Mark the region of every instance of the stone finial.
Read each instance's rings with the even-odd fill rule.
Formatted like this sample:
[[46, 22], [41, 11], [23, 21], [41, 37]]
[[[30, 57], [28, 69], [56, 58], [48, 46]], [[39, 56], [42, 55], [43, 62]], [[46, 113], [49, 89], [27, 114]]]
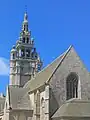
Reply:
[[25, 11], [24, 17], [24, 21], [27, 21], [28, 20], [28, 16], [26, 12]]

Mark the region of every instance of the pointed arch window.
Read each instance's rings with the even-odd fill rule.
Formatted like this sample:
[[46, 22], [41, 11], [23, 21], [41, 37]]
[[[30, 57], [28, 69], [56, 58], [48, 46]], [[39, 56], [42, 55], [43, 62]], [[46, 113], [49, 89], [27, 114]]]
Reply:
[[42, 96], [41, 103], [42, 108], [44, 108], [44, 98]]
[[78, 98], [78, 77], [76, 73], [70, 73], [66, 80], [66, 90], [67, 100], [73, 98]]

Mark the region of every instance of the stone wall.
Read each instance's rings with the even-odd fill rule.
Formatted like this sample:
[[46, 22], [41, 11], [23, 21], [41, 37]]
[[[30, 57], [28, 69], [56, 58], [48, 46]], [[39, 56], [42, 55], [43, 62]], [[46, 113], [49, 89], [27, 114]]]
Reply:
[[50, 81], [50, 93], [51, 91], [50, 100], [50, 115], [52, 116], [55, 112], [66, 100], [66, 79], [68, 75], [72, 72], [74, 72], [78, 75], [79, 79], [79, 88], [78, 90], [79, 94], [79, 98], [85, 99], [89, 99], [90, 97], [90, 76], [87, 70], [81, 61], [74, 49], [75, 48], [71, 48], [71, 50], [70, 50], [60, 66], [58, 68], [53, 75]]
[[[34, 112], [33, 110], [33, 115], [32, 120], [39, 120], [37, 119], [44, 120], [49, 120], [49, 116], [48, 118], [49, 114], [49, 87], [44, 87], [42, 90], [42, 88], [38, 90], [32, 91], [34, 92], [29, 95], [30, 97], [30, 101], [32, 105]], [[39, 96], [38, 96], [38, 92], [39, 94]], [[39, 97], [40, 97], [41, 98], [37, 98]]]

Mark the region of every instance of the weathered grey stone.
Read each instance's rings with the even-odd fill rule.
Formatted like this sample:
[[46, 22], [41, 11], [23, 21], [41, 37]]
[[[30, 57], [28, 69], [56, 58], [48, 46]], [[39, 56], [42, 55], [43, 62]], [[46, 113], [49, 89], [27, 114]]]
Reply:
[[[50, 113], [52, 113], [53, 115], [52, 108], [54, 112], [55, 111], [57, 111], [55, 110], [59, 108], [58, 107], [60, 107], [66, 100], [66, 81], [67, 77], [71, 72], [75, 72], [78, 76], [79, 77], [81, 90], [79, 90], [79, 92], [81, 95], [81, 99], [87, 99], [87, 101], [90, 97], [90, 86], [89, 88], [90, 84], [90, 77], [89, 73], [84, 65], [75, 51], [73, 47], [72, 46], [71, 50], [70, 50], [65, 58], [57, 69], [55, 73], [53, 75], [50, 81], [50, 87], [52, 92], [52, 96], [54, 96], [53, 103], [56, 103], [56, 100], [58, 105], [56, 109], [55, 106], [50, 106], [51, 110], [50, 108]], [[52, 100], [51, 98], [50, 103]]]

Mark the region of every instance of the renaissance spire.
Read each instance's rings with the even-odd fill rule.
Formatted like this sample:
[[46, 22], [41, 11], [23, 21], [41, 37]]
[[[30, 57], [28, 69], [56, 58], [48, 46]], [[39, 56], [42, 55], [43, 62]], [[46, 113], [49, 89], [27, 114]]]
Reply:
[[24, 17], [24, 19], [22, 25], [22, 30], [21, 30], [19, 39], [17, 41], [15, 47], [14, 45], [11, 51], [10, 67], [10, 85], [13, 85], [24, 86], [27, 81], [28, 83], [28, 79], [29, 80], [33, 77], [34, 77], [37, 72], [41, 70], [42, 63], [38, 54], [34, 45], [34, 39], [32, 39], [31, 32], [30, 30], [29, 32], [28, 25], [28, 17], [27, 12], [25, 12]]

